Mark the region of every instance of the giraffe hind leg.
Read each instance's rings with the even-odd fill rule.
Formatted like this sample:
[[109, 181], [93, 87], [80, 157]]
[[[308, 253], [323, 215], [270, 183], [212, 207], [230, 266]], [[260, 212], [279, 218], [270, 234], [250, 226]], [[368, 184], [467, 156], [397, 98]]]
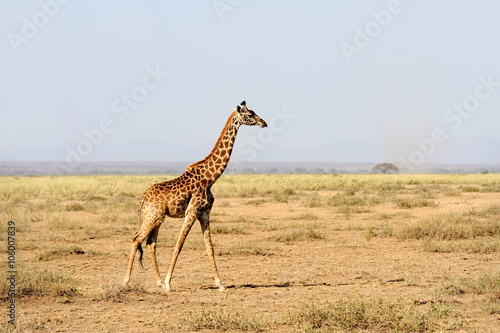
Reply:
[[152, 229], [153, 228], [145, 228], [144, 227], [136, 234], [132, 240], [130, 255], [129, 261], [126, 274], [124, 280], [124, 286], [126, 286], [129, 282], [132, 270], [136, 252], [139, 250], [140, 254], [139, 260], [142, 267], [142, 262], [143, 250], [141, 244], [148, 236]]
[[160, 225], [156, 226], [149, 235], [147, 240], [147, 244], [150, 254], [155, 274], [156, 280], [157, 285], [161, 288], [163, 288], [163, 286], [158, 267], [156, 257], [156, 242]]

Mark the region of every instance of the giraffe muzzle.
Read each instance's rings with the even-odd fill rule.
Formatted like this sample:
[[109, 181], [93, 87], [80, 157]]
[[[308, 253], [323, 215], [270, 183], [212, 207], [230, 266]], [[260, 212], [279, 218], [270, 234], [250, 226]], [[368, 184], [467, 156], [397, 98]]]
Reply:
[[256, 123], [262, 128], [263, 128], [267, 127], [267, 123], [262, 119], [258, 119], [260, 120]]

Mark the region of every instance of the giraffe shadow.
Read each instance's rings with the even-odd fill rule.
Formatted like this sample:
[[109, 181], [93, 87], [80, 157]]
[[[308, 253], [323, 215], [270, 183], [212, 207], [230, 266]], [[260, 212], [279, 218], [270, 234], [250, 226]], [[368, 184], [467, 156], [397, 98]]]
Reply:
[[286, 283], [276, 284], [249, 284], [233, 285], [227, 286], [227, 289], [234, 289], [247, 288], [251, 289], [260, 288], [284, 288], [289, 287], [292, 285], [288, 282], [284, 282]]
[[[348, 283], [340, 283], [336, 284], [324, 283], [309, 283], [297, 284], [293, 284], [289, 282], [285, 282], [280, 284], [248, 284], [232, 285], [226, 286], [226, 289], [242, 289], [249, 288], [247, 289], [266, 288], [276, 288], [299, 287], [317, 287], [326, 286], [333, 287], [343, 285], [348, 285]], [[213, 289], [215, 290], [219, 288], [215, 287], [206, 287], [205, 289]]]

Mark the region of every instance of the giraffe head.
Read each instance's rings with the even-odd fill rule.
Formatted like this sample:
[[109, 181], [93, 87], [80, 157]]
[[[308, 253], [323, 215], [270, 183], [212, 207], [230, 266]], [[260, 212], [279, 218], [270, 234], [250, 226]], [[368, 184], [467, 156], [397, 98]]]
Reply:
[[240, 105], [237, 106], [237, 116], [240, 123], [246, 125], [251, 126], [258, 125], [262, 128], [267, 127], [267, 123], [257, 115], [256, 116], [255, 112], [247, 108], [246, 103], [244, 100]]

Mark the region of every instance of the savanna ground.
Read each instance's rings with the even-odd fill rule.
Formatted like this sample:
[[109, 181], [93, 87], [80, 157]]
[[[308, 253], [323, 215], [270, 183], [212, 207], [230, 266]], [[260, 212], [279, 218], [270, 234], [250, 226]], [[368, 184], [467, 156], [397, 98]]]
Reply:
[[[432, 331], [498, 332], [500, 319], [500, 175], [244, 175], [224, 176], [212, 187], [216, 200], [211, 217], [211, 229], [219, 272], [228, 291], [220, 292], [215, 288], [199, 225], [193, 227], [176, 267], [172, 282], [173, 293], [164, 294], [156, 285], [148, 251], [144, 252], [144, 270], [135, 263], [130, 285], [121, 287], [128, 259], [131, 239], [138, 229], [137, 210], [139, 197], [149, 185], [172, 178], [167, 176], [86, 176], [44, 177], [0, 177], [0, 190], [2, 259], [2, 267], [7, 268], [7, 224], [10, 219], [16, 223], [16, 327], [7, 324], [8, 286], [5, 268], [1, 271], [0, 293], [3, 331], [77, 331], [138, 332], [214, 330], [225, 331], [397, 331], [401, 332]], [[160, 229], [158, 251], [160, 273], [165, 277], [182, 220], [167, 218]]]

